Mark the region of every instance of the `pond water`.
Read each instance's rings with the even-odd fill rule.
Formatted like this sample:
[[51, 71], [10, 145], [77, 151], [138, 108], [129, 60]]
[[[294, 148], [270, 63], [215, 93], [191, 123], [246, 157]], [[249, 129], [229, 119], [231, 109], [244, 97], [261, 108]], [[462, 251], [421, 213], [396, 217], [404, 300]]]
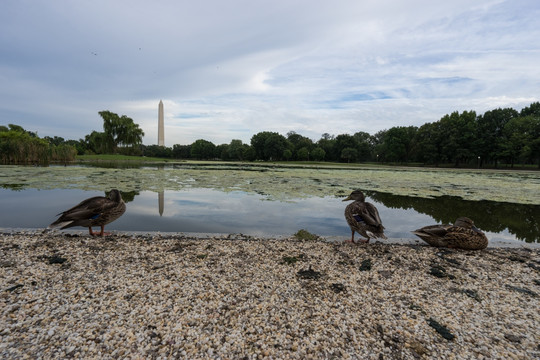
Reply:
[[[161, 192], [145, 191], [124, 192], [123, 196], [127, 204], [126, 213], [118, 220], [106, 226], [106, 230], [131, 231], [149, 231], [193, 233], [239, 233], [256, 236], [291, 235], [302, 229], [321, 236], [346, 238], [351, 235], [343, 214], [346, 203], [334, 196], [301, 198], [290, 201], [269, 200], [265, 195], [240, 191], [221, 191], [205, 188], [187, 188], [179, 191], [166, 190]], [[540, 206], [504, 203], [489, 201], [468, 201], [448, 196], [432, 199], [393, 195], [380, 192], [366, 191], [368, 201], [376, 205], [386, 228], [385, 234], [390, 238], [417, 239], [409, 232], [423, 226], [438, 223], [453, 223], [458, 216], [470, 216], [479, 228], [485, 231], [491, 241], [513, 241], [540, 242]], [[28, 189], [14, 190], [5, 188], [0, 190], [0, 228], [44, 228], [56, 219], [56, 215], [89, 197], [104, 195], [104, 192], [73, 189], [56, 189], [46, 190]]]

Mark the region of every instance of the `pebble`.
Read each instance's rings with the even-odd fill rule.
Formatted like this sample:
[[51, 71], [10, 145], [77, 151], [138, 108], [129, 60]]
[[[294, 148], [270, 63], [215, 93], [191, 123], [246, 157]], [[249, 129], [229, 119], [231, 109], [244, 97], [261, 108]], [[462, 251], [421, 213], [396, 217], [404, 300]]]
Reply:
[[[118, 234], [103, 238], [46, 233], [0, 233], [0, 257], [11, 266], [0, 267], [0, 358], [179, 358], [236, 359], [374, 358], [401, 359], [540, 358], [538, 325], [540, 321], [540, 285], [532, 280], [539, 279], [540, 249], [490, 248], [478, 252], [450, 250], [440, 257], [440, 250], [431, 247], [376, 243], [367, 245], [344, 244], [321, 241], [298, 241], [293, 238], [261, 239], [239, 235], [204, 237], [153, 234], [145, 235]], [[455, 337], [447, 340], [429, 324], [430, 318]], [[436, 277], [429, 272], [434, 267], [444, 269], [445, 277]], [[63, 263], [49, 263], [52, 255], [66, 259]], [[361, 269], [364, 259], [370, 259], [370, 268]], [[310, 272], [319, 276], [303, 277], [297, 275]], [[282, 260], [294, 257], [299, 260], [291, 263]]]

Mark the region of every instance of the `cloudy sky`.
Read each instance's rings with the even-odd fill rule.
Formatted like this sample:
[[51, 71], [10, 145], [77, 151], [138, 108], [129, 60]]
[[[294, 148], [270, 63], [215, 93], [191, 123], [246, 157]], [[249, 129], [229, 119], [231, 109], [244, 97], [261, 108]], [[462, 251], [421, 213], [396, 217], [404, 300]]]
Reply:
[[251, 136], [259, 131], [296, 132], [317, 141], [324, 132], [335, 135], [363, 131], [373, 134], [393, 126], [423, 125], [454, 111], [475, 110], [478, 114], [500, 107], [511, 107], [518, 110], [540, 99], [540, 3], [536, 0], [458, 0], [446, 1], [420, 0], [271, 0], [158, 0], [154, 1], [122, 0], [2, 0], [0, 7], [0, 125], [15, 123], [42, 136], [61, 136], [67, 139], [80, 139], [94, 130], [102, 131], [102, 121], [97, 112], [107, 110], [130, 117], [145, 131], [144, 144], [157, 144], [157, 117], [159, 99], [165, 104], [165, 145], [189, 144], [200, 138], [220, 144], [236, 139], [249, 143]]

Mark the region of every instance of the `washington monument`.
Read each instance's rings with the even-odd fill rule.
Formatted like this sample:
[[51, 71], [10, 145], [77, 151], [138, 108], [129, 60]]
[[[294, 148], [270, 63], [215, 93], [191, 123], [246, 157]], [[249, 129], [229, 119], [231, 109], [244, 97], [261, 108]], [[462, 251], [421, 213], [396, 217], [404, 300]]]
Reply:
[[164, 146], [164, 113], [163, 104], [161, 100], [160, 100], [158, 108], [158, 146]]

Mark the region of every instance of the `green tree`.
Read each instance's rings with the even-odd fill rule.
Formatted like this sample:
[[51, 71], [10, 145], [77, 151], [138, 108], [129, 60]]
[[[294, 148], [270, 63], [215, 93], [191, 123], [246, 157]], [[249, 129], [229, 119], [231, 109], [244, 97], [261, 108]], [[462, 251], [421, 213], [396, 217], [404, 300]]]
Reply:
[[283, 158], [285, 161], [289, 161], [292, 157], [292, 155], [293, 155], [291, 150], [289, 149], [285, 149], [283, 152]]
[[191, 157], [198, 159], [210, 159], [214, 158], [215, 150], [215, 145], [211, 142], [203, 139], [199, 139], [194, 142], [191, 146]]
[[372, 141], [372, 137], [369, 133], [363, 132], [356, 132], [353, 136], [356, 140], [358, 144], [357, 148], [358, 152], [358, 160], [363, 161], [368, 161], [372, 156], [373, 150]]
[[446, 115], [439, 120], [442, 139], [441, 149], [443, 157], [448, 161], [452, 161], [456, 167], [461, 162], [466, 162], [478, 153], [474, 149], [476, 130], [476, 113], [473, 111], [465, 111], [461, 114], [454, 112], [450, 115]]
[[298, 151], [303, 148], [306, 148], [308, 152], [313, 148], [313, 141], [310, 139], [299, 134], [293, 131], [287, 133], [287, 138], [288, 142], [291, 144], [291, 151], [294, 153], [297, 160], [303, 160], [299, 158]]
[[327, 133], [323, 133], [321, 137], [322, 138], [317, 141], [317, 146], [322, 149], [325, 153], [325, 156], [326, 160], [333, 161], [340, 161], [340, 158], [336, 156], [334, 149], [335, 145], [336, 145], [336, 141], [334, 136]]
[[[341, 134], [335, 137], [335, 141], [336, 141], [333, 147], [332, 151], [335, 152], [334, 157], [337, 160], [343, 159], [349, 162], [352, 160], [356, 160], [358, 155], [358, 151], [357, 150], [359, 145], [357, 140], [354, 136], [347, 134]], [[353, 157], [349, 156], [343, 157], [343, 150], [347, 148], [356, 150]], [[348, 150], [346, 153], [350, 155], [352, 151]]]
[[517, 117], [510, 120], [505, 126], [503, 130], [504, 139], [501, 146], [501, 155], [507, 159], [507, 161], [511, 163], [512, 168], [517, 160], [524, 162], [532, 162], [540, 156], [538, 152], [538, 144], [540, 141], [540, 117], [530, 116]]
[[536, 159], [538, 162], [538, 168], [540, 168], [540, 131], [539, 127], [540, 117], [540, 102], [534, 102], [528, 107], [523, 108], [520, 113], [520, 116], [523, 117], [531, 116], [533, 119], [530, 121], [532, 122], [531, 127], [533, 129], [533, 135], [531, 136], [531, 140], [527, 150], [525, 152], [530, 154], [531, 159]]
[[172, 156], [177, 159], [186, 159], [191, 158], [191, 145], [186, 145], [174, 144], [172, 150]]
[[480, 156], [480, 167], [485, 163], [492, 163], [497, 167], [498, 160], [502, 152], [503, 131], [506, 124], [514, 118], [518, 117], [518, 113], [515, 109], [507, 108], [503, 109], [500, 108], [488, 111], [482, 115], [478, 115], [476, 128], [475, 141], [473, 141], [477, 156]]
[[325, 158], [326, 152], [320, 147], [316, 147], [312, 150], [311, 155], [311, 157], [313, 161], [323, 161]]
[[264, 152], [265, 158], [272, 161], [273, 160], [277, 161], [282, 159], [285, 150], [290, 149], [290, 145], [287, 140], [283, 135], [276, 133], [272, 133], [266, 138], [264, 146]]
[[341, 158], [348, 161], [346, 162], [349, 163], [352, 161], [355, 161], [357, 157], [357, 151], [356, 149], [351, 147], [346, 147], [348, 148], [344, 148], [341, 153]]
[[413, 157], [413, 153], [416, 149], [416, 135], [418, 128], [414, 126], [407, 127], [393, 127], [386, 131], [382, 139], [382, 145], [379, 150], [384, 153], [386, 161], [407, 162]]
[[267, 160], [265, 154], [265, 143], [267, 138], [274, 133], [265, 131], [264, 132], [260, 132], [252, 136], [251, 141], [251, 146], [254, 150], [256, 159], [265, 160]]
[[50, 158], [49, 145], [47, 141], [38, 137], [35, 133], [26, 131], [21, 127], [17, 125], [9, 124], [9, 131], [0, 131], [0, 162], [4, 164], [25, 164], [48, 163]]
[[279, 134], [275, 132], [260, 132], [252, 136], [251, 141], [251, 145], [255, 152], [257, 159], [264, 160], [280, 160], [283, 158], [284, 150], [286, 149], [290, 149], [290, 144], [284, 136]]
[[426, 123], [419, 128], [417, 134], [418, 156], [418, 160], [425, 163], [438, 165], [442, 160], [441, 147], [442, 139], [442, 135], [440, 131], [440, 125], [439, 121], [434, 123]]
[[243, 160], [248, 161], [252, 161], [256, 160], [256, 155], [255, 151], [253, 147], [246, 144], [244, 144], [243, 147], [242, 152]]
[[244, 145], [241, 140], [234, 139], [230, 142], [228, 150], [229, 156], [231, 160], [240, 160], [240, 161], [244, 159]]
[[149, 146], [141, 145], [140, 148], [140, 155], [143, 155], [148, 157], [167, 158], [173, 158], [173, 149], [169, 147], [161, 146], [157, 145], [153, 144], [155, 145], [147, 145]]
[[104, 154], [112, 152], [112, 145], [108, 136], [103, 132], [92, 131], [91, 133], [85, 136], [86, 149], [88, 149], [88, 153], [93, 154]]
[[119, 116], [116, 114], [109, 111], [102, 111], [98, 113], [103, 119], [103, 125], [104, 133], [106, 136], [107, 147], [110, 151], [115, 152], [119, 146], [131, 146], [133, 147], [142, 144], [142, 139], [144, 135], [143, 130], [139, 128], [139, 125], [134, 123], [133, 120], [125, 115]]
[[42, 138], [47, 141], [50, 144], [55, 145], [57, 146], [65, 143], [65, 142], [64, 138], [56, 136], [52, 137], [46, 136]]
[[520, 113], [520, 116], [523, 117], [531, 115], [536, 117], [540, 117], [540, 102], [534, 102], [529, 106], [522, 109]]
[[301, 147], [297, 152], [297, 160], [302, 161], [309, 161], [309, 155], [310, 153], [308, 147]]
[[15, 132], [23, 134], [27, 133], [27, 131], [21, 126], [14, 124], [8, 124], [9, 131]]
[[230, 146], [227, 144], [223, 144], [215, 146], [214, 154], [214, 158], [217, 158], [226, 161], [230, 160]]
[[87, 151], [86, 142], [82, 139], [78, 139], [80, 140], [69, 140], [65, 141], [65, 144], [72, 146], [76, 149], [77, 153], [77, 154], [82, 155]]
[[50, 147], [51, 151], [51, 160], [61, 162], [65, 164], [75, 160], [77, 154], [77, 150], [74, 146], [66, 144], [67, 143], [63, 143], [58, 145], [53, 145]]

